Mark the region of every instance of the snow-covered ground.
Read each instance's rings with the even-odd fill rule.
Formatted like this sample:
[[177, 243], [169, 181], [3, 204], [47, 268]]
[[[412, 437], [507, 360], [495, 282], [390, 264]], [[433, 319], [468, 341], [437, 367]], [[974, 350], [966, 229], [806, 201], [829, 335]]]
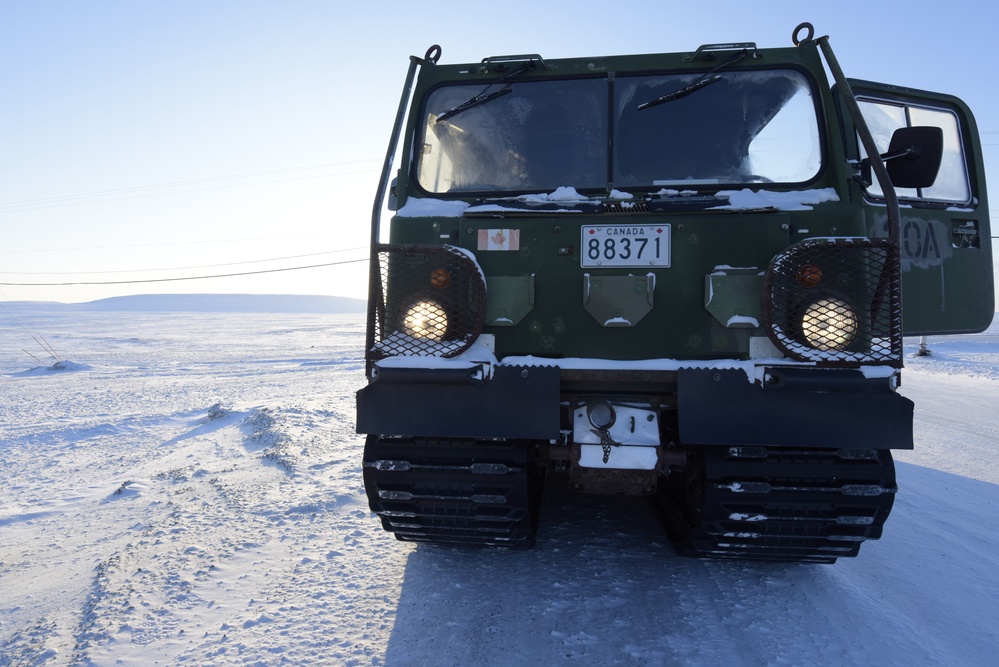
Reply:
[[[992, 665], [999, 650], [999, 419], [999, 329], [975, 336], [931, 339], [932, 356], [914, 358], [915, 341], [907, 341], [908, 365], [901, 390], [916, 401], [916, 450], [896, 453], [900, 491], [883, 539], [864, 545], [859, 557], [828, 566], [749, 564], [685, 560], [672, 553], [647, 505], [632, 499], [575, 497], [556, 481], [547, 486], [538, 546], [530, 552], [472, 551], [402, 544], [384, 532], [367, 508], [360, 473], [362, 439], [353, 432], [354, 392], [363, 384], [363, 318], [359, 315], [71, 313], [41, 308], [15, 319], [0, 318], [0, 665], [554, 665], [740, 665], [875, 664]], [[43, 336], [65, 362], [44, 358], [31, 334]]]

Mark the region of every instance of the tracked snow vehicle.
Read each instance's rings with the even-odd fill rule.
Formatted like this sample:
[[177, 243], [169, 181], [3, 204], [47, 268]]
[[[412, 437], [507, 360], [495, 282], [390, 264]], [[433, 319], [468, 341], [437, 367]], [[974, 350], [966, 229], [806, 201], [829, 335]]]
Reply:
[[[905, 335], [981, 331], [994, 315], [989, 218], [979, 136], [971, 111], [955, 97], [845, 78], [825, 37], [804, 23], [793, 31], [793, 47], [765, 49], [750, 43], [709, 44], [685, 53], [549, 60], [537, 55], [494, 56], [472, 64], [442, 65], [439, 46], [412, 58], [374, 206], [366, 358], [368, 384], [357, 394], [357, 430], [367, 435], [362, 471], [371, 508], [400, 540], [527, 548], [534, 544], [542, 484], [547, 474], [563, 474], [578, 492], [645, 496], [652, 501], [677, 551], [686, 556], [824, 562], [857, 554], [862, 541], [879, 537], [897, 491], [891, 450], [912, 448], [912, 403], [898, 393]], [[386, 231], [379, 222], [386, 199], [393, 216]]]

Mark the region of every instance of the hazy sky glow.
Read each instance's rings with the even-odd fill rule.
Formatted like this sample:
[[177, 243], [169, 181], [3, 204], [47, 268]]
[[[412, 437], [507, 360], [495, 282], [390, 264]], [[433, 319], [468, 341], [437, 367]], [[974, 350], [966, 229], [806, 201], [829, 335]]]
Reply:
[[[976, 113], [990, 175], [999, 179], [999, 122], [992, 64], [991, 6], [983, 2], [887, 2], [858, 6], [828, 3], [812, 8], [797, 2], [715, 2], [707, 12], [699, 3], [581, 1], [489, 6], [443, 1], [423, 5], [392, 0], [376, 3], [214, 1], [91, 2], [6, 0], [0, 4], [0, 156], [0, 283], [135, 281], [278, 269], [363, 259], [368, 238], [371, 204], [410, 54], [422, 55], [433, 42], [443, 46], [442, 62], [469, 62], [504, 53], [537, 53], [549, 57], [692, 50], [704, 42], [755, 41], [761, 46], [789, 46], [793, 27], [806, 19], [829, 38], [848, 76], [952, 93], [966, 100]], [[74, 302], [134, 293], [284, 293], [365, 296], [366, 264], [357, 262], [339, 266], [216, 279], [92, 286], [0, 286], [0, 299]]]

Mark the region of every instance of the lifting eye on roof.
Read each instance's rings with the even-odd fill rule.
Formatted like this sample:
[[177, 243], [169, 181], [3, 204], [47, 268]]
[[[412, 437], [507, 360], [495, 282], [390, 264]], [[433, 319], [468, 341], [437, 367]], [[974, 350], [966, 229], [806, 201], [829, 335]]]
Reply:
[[[795, 28], [792, 34], [792, 41], [795, 46], [799, 46], [805, 43], [812, 41], [814, 34], [814, 28], [812, 24], [808, 22], [803, 22]], [[800, 38], [800, 34], [803, 30], [806, 31], [804, 38]]]
[[424, 60], [436, 65], [441, 57], [442, 50], [440, 45], [434, 44], [427, 50], [425, 55]]

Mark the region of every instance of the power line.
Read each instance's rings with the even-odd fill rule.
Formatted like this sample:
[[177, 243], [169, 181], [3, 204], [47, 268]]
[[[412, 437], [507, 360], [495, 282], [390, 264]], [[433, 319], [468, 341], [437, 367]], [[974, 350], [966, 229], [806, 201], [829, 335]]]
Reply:
[[130, 269], [95, 271], [23, 272], [16, 272], [0, 271], [4, 275], [83, 275], [150, 272], [163, 271], [172, 271], [201, 269], [279, 261], [362, 250], [367, 250], [367, 246], [289, 256], [215, 264], [180, 267], [172, 267], [141, 269]]
[[234, 273], [196, 276], [139, 280], [105, 281], [56, 282], [48, 283], [24, 283], [0, 282], [0, 285], [9, 286], [82, 286], [107, 285], [136, 284], [197, 280], [243, 276], [302, 270], [334, 266], [369, 261], [368, 258], [358, 259], [312, 265]]
[[19, 250], [0, 250], [0, 254], [40, 253], [91, 250], [100, 250], [134, 248], [214, 244], [223, 243], [227, 244], [232, 243], [284, 240], [292, 240], [316, 238], [317, 235], [308, 235], [304, 236], [285, 236], [252, 238], [185, 241], [114, 245], [54, 248], [50, 248]]
[[[313, 176], [304, 176], [292, 178], [248, 182], [200, 188], [193, 188], [163, 192], [155, 192], [108, 198], [99, 198], [42, 205], [26, 206], [1, 210], [0, 213], [14, 213], [40, 209], [128, 200], [133, 199], [164, 196], [194, 192], [204, 192], [214, 190], [252, 186], [324, 178], [328, 178], [349, 174], [324, 174]], [[376, 169], [366, 170], [374, 173]], [[363, 173], [361, 172], [348, 172], [352, 173]]]
[[14, 206], [39, 203], [46, 203], [61, 200], [128, 193], [148, 189], [157, 189], [236, 179], [326, 168], [373, 161], [375, 158], [364, 159], [270, 170], [196, 179], [191, 179], [148, 185], [136, 186], [69, 195], [62, 195], [37, 199], [17, 200], [10, 202], [0, 202], [0, 207]]
[[[348, 175], [377, 170], [371, 169], [333, 174], [325, 174], [221, 185], [210, 187], [186, 187], [203, 184], [314, 170], [376, 161], [375, 157], [365, 159], [248, 173], [173, 182], [75, 194], [0, 203], [0, 213], [9, 213], [48, 208], [114, 201], [239, 187]], [[186, 189], [157, 192], [155, 191], [181, 187]]]

